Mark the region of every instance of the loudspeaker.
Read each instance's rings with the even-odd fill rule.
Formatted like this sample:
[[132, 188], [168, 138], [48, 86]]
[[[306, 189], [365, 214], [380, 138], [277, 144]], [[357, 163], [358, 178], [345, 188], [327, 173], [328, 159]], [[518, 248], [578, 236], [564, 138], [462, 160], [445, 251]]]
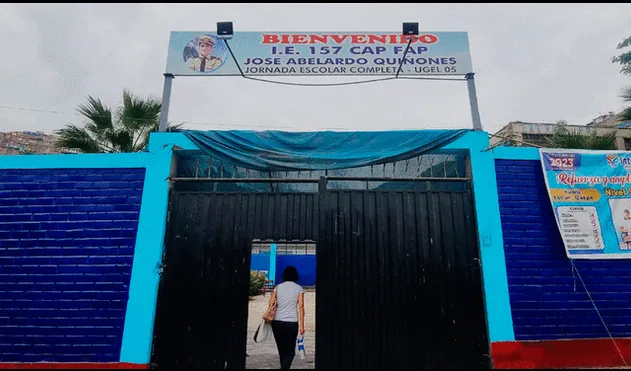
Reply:
[[406, 35], [418, 35], [419, 33], [419, 23], [417, 22], [404, 22], [403, 25], [403, 34]]
[[233, 36], [233, 23], [231, 22], [217, 22], [217, 35], [220, 36], [229, 37]]

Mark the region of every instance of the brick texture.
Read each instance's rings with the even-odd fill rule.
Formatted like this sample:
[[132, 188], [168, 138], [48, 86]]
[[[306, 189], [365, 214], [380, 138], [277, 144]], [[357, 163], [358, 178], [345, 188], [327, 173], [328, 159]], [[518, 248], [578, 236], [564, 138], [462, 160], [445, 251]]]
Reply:
[[144, 177], [144, 169], [81, 169], [55, 170], [0, 170], [0, 362], [118, 362], [120, 351]]
[[[496, 167], [500, 209], [504, 239], [510, 299], [516, 340], [528, 340], [594, 338], [608, 337], [607, 332], [587, 293], [590, 293], [605, 323], [614, 337], [631, 337], [631, 260], [605, 260], [601, 261], [575, 260], [577, 271], [573, 270], [562, 243], [544, 181], [540, 161], [510, 160], [496, 160]], [[584, 279], [585, 287], [581, 284], [578, 274]]]

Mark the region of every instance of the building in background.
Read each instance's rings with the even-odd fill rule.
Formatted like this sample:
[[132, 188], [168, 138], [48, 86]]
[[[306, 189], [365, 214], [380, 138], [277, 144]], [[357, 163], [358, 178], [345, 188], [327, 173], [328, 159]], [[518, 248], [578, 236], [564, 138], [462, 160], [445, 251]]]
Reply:
[[[276, 241], [272, 242], [260, 241], [255, 241], [252, 245], [251, 266], [251, 270], [264, 272], [269, 280], [276, 283], [282, 283], [282, 273], [287, 266], [293, 266], [299, 271], [299, 279], [298, 283], [302, 286], [308, 288], [315, 287], [316, 283], [316, 245], [314, 241]], [[270, 253], [272, 253], [271, 244], [277, 245], [272, 254], [275, 256], [274, 268], [271, 267]]]
[[72, 153], [76, 153], [74, 151], [59, 147], [55, 145], [56, 136], [43, 133], [44, 132], [22, 131], [15, 131], [11, 132], [0, 132], [0, 155], [27, 154], [49, 154]]
[[[545, 146], [549, 138], [553, 135], [556, 123], [536, 123], [517, 121], [512, 121], [490, 137], [491, 145], [496, 145], [503, 143], [519, 146], [525, 146], [532, 145]], [[589, 134], [596, 130], [597, 135], [605, 135], [616, 131], [616, 146], [618, 150], [631, 150], [631, 121], [627, 121], [621, 122], [620, 115], [610, 112], [594, 119], [585, 125], [567, 125], [568, 129], [583, 134]]]

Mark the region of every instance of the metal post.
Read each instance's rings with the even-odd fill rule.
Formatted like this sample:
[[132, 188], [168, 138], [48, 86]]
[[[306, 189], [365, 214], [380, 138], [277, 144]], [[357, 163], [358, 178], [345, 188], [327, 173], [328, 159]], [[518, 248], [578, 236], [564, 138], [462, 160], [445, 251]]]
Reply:
[[168, 124], [168, 117], [169, 109], [171, 94], [172, 83], [174, 78], [174, 75], [165, 72], [164, 77], [164, 83], [162, 99], [161, 110], [159, 120], [159, 130], [157, 131], [164, 132], [167, 130]]
[[479, 111], [475, 86], [474, 77], [474, 73], [467, 73], [465, 77], [467, 81], [467, 85], [469, 97], [471, 112], [472, 117], [473, 129], [477, 131], [481, 131], [482, 129], [481, 121]]
[[277, 250], [277, 245], [276, 243], [272, 243], [271, 245], [270, 243], [270, 258], [268, 275], [269, 275], [268, 279], [270, 279], [275, 286], [276, 282], [276, 272]]

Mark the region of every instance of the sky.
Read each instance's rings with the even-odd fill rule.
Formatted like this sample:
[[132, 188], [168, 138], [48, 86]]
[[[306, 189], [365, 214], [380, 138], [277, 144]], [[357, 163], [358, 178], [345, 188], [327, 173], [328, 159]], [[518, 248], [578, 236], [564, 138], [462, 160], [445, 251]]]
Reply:
[[[552, 122], [563, 119], [572, 124], [584, 124], [602, 114], [625, 107], [619, 96], [623, 87], [631, 84], [631, 78], [618, 73], [621, 67], [610, 62], [618, 43], [631, 34], [631, 4], [435, 4], [417, 3], [360, 4], [3, 4], [0, 10], [0, 131], [26, 130], [50, 133], [70, 123], [79, 125], [84, 122], [75, 109], [89, 94], [114, 107], [121, 103], [123, 88], [143, 96], [161, 97], [170, 31], [215, 31], [217, 21], [233, 21], [235, 31], [342, 32], [372, 31], [379, 32], [400, 32], [402, 22], [419, 22], [421, 32], [464, 31], [468, 34], [483, 130], [493, 133], [511, 121]], [[302, 87], [277, 85], [247, 80], [240, 77], [178, 77], [173, 82], [169, 120], [191, 129], [210, 130], [248, 129], [259, 130], [369, 130], [470, 128], [472, 124], [466, 82], [400, 80], [358, 85], [330, 87]], [[358, 77], [292, 77], [272, 79], [302, 83], [331, 83], [352, 81]]]

